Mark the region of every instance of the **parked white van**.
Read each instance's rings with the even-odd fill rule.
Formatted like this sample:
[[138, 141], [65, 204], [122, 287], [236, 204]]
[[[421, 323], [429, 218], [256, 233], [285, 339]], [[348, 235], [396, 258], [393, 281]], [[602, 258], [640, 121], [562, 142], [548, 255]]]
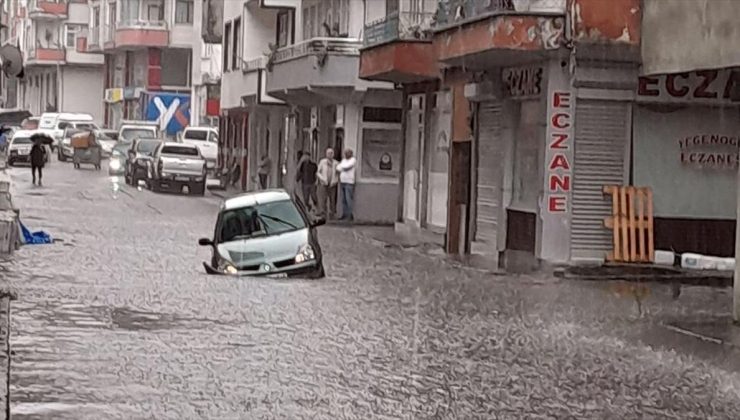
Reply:
[[81, 128], [100, 129], [94, 122], [93, 118], [90, 114], [80, 113], [43, 113], [40, 118], [38, 129], [51, 137], [54, 141], [52, 148], [55, 150], [62, 138], [66, 127], [72, 125], [69, 123], [78, 123], [73, 125]]

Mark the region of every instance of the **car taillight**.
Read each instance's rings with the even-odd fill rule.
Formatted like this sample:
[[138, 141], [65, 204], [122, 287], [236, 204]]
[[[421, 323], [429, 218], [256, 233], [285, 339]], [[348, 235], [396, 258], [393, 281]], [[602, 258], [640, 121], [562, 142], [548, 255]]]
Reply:
[[160, 160], [158, 163], [157, 167], [158, 171], [158, 173], [160, 173], [161, 175], [163, 168], [163, 162]]

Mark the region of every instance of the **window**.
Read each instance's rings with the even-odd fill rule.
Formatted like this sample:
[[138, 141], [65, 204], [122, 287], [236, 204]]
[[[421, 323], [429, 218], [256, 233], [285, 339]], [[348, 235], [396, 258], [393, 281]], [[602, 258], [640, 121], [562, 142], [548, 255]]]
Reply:
[[277, 39], [276, 39], [278, 47], [284, 47], [288, 45], [291, 31], [290, 24], [291, 23], [290, 14], [288, 11], [282, 11], [278, 13], [277, 20]]
[[68, 48], [76, 48], [76, 44], [77, 38], [83, 29], [83, 25], [67, 24], [65, 27], [65, 46]]
[[303, 8], [303, 39], [309, 39], [319, 37], [344, 37], [348, 36], [349, 0], [331, 0], [328, 2], [322, 2], [317, 5]]
[[180, 24], [192, 24], [193, 22], [194, 4], [193, 0], [176, 0], [175, 9], [175, 23]]
[[169, 155], [192, 156], [199, 156], [198, 148], [186, 146], [179, 146], [170, 145], [161, 147], [161, 154]]
[[[133, 23], [139, 20], [139, 16], [140, 0], [129, 0], [121, 3], [123, 19], [130, 23]], [[115, 3], [111, 3], [112, 13], [115, 7]]]
[[241, 22], [241, 18], [236, 18], [233, 23], [233, 40], [232, 65], [232, 69], [236, 70], [240, 68], [241, 57], [242, 53], [242, 39]]
[[229, 71], [231, 67], [230, 64], [229, 56], [231, 37], [230, 39], [231, 33], [231, 22], [227, 22], [225, 25], [224, 35], [223, 54], [223, 61], [224, 71]]
[[153, 4], [148, 4], [147, 9], [147, 21], [152, 22], [160, 22], [164, 20], [164, 5], [161, 3], [155, 3]]

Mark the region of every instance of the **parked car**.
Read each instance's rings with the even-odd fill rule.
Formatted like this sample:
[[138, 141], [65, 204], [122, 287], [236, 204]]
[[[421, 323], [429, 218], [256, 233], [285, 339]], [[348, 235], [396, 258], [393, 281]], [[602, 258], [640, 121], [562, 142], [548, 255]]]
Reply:
[[200, 195], [204, 195], [206, 187], [206, 163], [196, 146], [177, 142], [163, 142], [154, 153], [150, 171], [148, 175], [147, 186], [153, 191], [185, 192], [186, 188], [188, 193]]
[[211, 264], [202, 263], [209, 274], [243, 275], [281, 275], [317, 278], [325, 277], [322, 253], [315, 228], [325, 223], [323, 219], [312, 220], [301, 204], [294, 200], [285, 190], [270, 190], [244, 194], [225, 200], [221, 206], [217, 220], [213, 239], [205, 238], [199, 240], [199, 245], [212, 247]]
[[206, 159], [209, 175], [212, 175], [216, 168], [218, 156], [218, 130], [211, 127], [186, 127], [179, 135], [180, 140], [184, 143], [196, 145], [200, 150], [202, 156]]
[[43, 113], [40, 118], [38, 129], [52, 138], [54, 142], [52, 146], [52, 151], [56, 150], [61, 143], [65, 128], [70, 127], [76, 128], [99, 129], [99, 127], [94, 123], [93, 118], [90, 114], [78, 113]]
[[[14, 133], [10, 141], [8, 148], [8, 153], [7, 162], [9, 166], [13, 166], [19, 163], [25, 163], [30, 164], [30, 152], [33, 145], [31, 138], [32, 135], [37, 133], [37, 131], [31, 130], [21, 130]], [[51, 151], [49, 146], [45, 146], [47, 149], [47, 162], [49, 162], [51, 155]]]
[[121, 176], [125, 174], [126, 162], [127, 162], [128, 154], [129, 149], [132, 147], [132, 142], [118, 142], [116, 146], [114, 147], [109, 160], [108, 164], [109, 168], [108, 172], [110, 176]]
[[118, 130], [104, 129], [99, 130], [107, 137], [115, 141], [118, 141]]
[[159, 138], [159, 131], [158, 126], [155, 122], [147, 121], [134, 121], [124, 120], [121, 125], [118, 131], [117, 140], [122, 141], [130, 142], [137, 138]]
[[162, 142], [161, 140], [143, 138], [145, 139], [136, 139], [129, 148], [125, 166], [125, 183], [135, 186], [138, 185], [139, 180], [146, 180], [148, 175], [150, 166], [152, 162], [153, 155], [157, 148]]
[[34, 130], [38, 129], [39, 121], [40, 121], [40, 117], [28, 117], [21, 122], [21, 128], [24, 130]]

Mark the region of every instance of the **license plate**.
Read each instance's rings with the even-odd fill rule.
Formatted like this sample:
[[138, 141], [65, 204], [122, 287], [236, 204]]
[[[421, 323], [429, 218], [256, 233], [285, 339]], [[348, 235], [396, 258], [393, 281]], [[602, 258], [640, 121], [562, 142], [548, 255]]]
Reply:
[[267, 275], [267, 277], [272, 278], [288, 278], [288, 277], [287, 273], [276, 273], [278, 274], [273, 274]]
[[176, 182], [177, 181], [181, 181], [186, 182], [190, 181], [190, 177], [175, 177]]

